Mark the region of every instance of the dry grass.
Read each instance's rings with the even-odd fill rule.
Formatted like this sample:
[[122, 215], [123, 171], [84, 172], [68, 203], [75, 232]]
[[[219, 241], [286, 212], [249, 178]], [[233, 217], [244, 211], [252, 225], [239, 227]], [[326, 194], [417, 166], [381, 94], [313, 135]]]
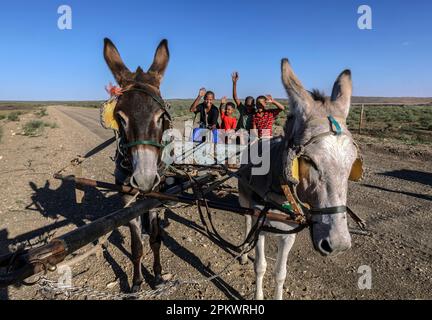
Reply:
[[16, 111], [9, 113], [6, 118], [9, 121], [16, 121], [16, 122], [20, 120], [20, 115], [23, 114], [19, 111]]
[[54, 129], [54, 128], [58, 128], [58, 124], [54, 123], [45, 122], [41, 120], [29, 120], [23, 127], [23, 135], [33, 137], [41, 135], [44, 130], [45, 127], [48, 127]]

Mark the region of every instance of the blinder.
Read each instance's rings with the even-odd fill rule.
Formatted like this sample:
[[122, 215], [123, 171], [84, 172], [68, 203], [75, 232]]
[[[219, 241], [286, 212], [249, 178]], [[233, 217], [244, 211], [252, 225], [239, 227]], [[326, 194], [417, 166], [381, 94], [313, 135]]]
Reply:
[[100, 121], [103, 128], [107, 129], [111, 129], [117, 131], [119, 131], [119, 125], [114, 115], [114, 111], [117, 104], [118, 99], [117, 96], [116, 96], [103, 103], [100, 109]]
[[[301, 177], [304, 170], [304, 164], [300, 165], [300, 161], [304, 159], [308, 161], [311, 160], [304, 153], [304, 147], [314, 142], [320, 138], [329, 135], [339, 135], [343, 134], [342, 130], [338, 122], [334, 117], [330, 116], [328, 118], [331, 124], [331, 125], [335, 127], [335, 131], [331, 131], [320, 134], [312, 138], [304, 144], [303, 148], [298, 149], [298, 152], [292, 157], [291, 168], [291, 176], [297, 181], [296, 185], [299, 182]], [[356, 182], [360, 181], [363, 177], [364, 172], [363, 167], [363, 159], [360, 152], [358, 145], [354, 141], [354, 144], [357, 150], [357, 157], [352, 166], [349, 176], [349, 180]]]
[[[305, 166], [309, 166], [309, 164], [304, 164], [310, 160], [307, 156], [303, 155], [299, 155], [293, 159], [291, 165], [291, 172], [292, 176], [295, 180], [300, 181], [300, 178], [304, 175]], [[364, 173], [363, 168], [363, 160], [360, 151], [356, 144], [358, 157], [354, 162], [351, 168], [348, 180], [355, 182], [361, 181]], [[302, 162], [302, 164], [299, 163]]]

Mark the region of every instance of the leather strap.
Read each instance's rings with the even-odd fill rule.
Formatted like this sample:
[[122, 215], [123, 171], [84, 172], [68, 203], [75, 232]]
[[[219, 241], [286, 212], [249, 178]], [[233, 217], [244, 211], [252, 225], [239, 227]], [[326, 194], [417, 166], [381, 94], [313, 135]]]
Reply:
[[161, 149], [165, 147], [164, 145], [156, 142], [152, 140], [136, 140], [138, 141], [134, 141], [125, 145], [124, 146], [125, 149], [140, 145], [149, 145], [157, 147]]
[[281, 188], [288, 202], [291, 204], [292, 208], [292, 209], [296, 215], [303, 215], [302, 211], [294, 197], [289, 186], [286, 184], [281, 184]]
[[333, 206], [335, 207], [319, 208], [313, 208], [309, 209], [309, 212], [312, 214], [335, 214], [347, 212], [347, 207], [345, 206]]

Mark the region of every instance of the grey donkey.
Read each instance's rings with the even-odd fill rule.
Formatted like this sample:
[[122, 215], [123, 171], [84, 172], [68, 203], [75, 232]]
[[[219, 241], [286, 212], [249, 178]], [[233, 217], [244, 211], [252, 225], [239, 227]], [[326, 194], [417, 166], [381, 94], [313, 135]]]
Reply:
[[[271, 140], [270, 159], [271, 163], [269, 173], [262, 175], [253, 175], [251, 169], [247, 169], [239, 181], [239, 199], [241, 206], [252, 208], [262, 208], [261, 198], [267, 198], [280, 203], [287, 201], [281, 189], [281, 177], [287, 179], [286, 175], [291, 164], [289, 157], [290, 151], [295, 146], [304, 146], [304, 153], [299, 164], [300, 178], [296, 189], [299, 199], [313, 208], [328, 208], [347, 205], [348, 179], [353, 164], [357, 157], [357, 149], [345, 123], [350, 108], [352, 89], [351, 72], [347, 69], [340, 74], [334, 85], [331, 97], [325, 97], [317, 91], [310, 92], [304, 89], [287, 59], [283, 59], [281, 65], [282, 81], [290, 100], [290, 114], [285, 125], [283, 137]], [[351, 237], [347, 226], [347, 211], [328, 214], [324, 210], [319, 214], [308, 215], [314, 248], [324, 256], [328, 256], [343, 252], [351, 247]], [[283, 287], [286, 277], [288, 255], [294, 243], [296, 235], [260, 232], [255, 249], [255, 258], [254, 267], [256, 278], [255, 299], [264, 299], [262, 284], [267, 264], [265, 254], [265, 237], [271, 235], [277, 237], [277, 257], [274, 273], [276, 284], [274, 299], [283, 299]], [[328, 115], [338, 120], [344, 135], [322, 134], [332, 129]], [[267, 221], [267, 225], [285, 231], [294, 229], [297, 224]], [[246, 235], [250, 231], [252, 223], [256, 218], [246, 216]], [[245, 263], [249, 260], [245, 253], [241, 258], [241, 263]]]

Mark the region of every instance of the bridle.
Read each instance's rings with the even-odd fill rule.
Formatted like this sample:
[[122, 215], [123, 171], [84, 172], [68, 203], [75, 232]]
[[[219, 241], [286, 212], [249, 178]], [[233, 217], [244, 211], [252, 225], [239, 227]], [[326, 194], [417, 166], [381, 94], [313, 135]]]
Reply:
[[[168, 126], [171, 126], [171, 117], [167, 110], [167, 106], [160, 96], [156, 96], [151, 92], [143, 87], [138, 88], [134, 87], [124, 88], [121, 92], [123, 96], [124, 93], [135, 91], [142, 92], [146, 94], [152, 98], [161, 108], [163, 112], [164, 122], [169, 122]], [[166, 146], [160, 142], [152, 140], [136, 140], [127, 143], [122, 146], [125, 150], [139, 145], [150, 145], [162, 149]], [[166, 124], [164, 123], [163, 130], [166, 130]]]
[[[116, 98], [120, 100], [124, 93], [136, 91], [145, 93], [147, 95], [158, 104], [160, 108], [163, 112], [163, 131], [172, 128], [172, 122], [171, 117], [167, 109], [168, 106], [162, 98], [161, 96], [155, 94], [148, 89], [142, 86], [142, 85], [138, 88], [131, 85], [121, 90], [121, 94]], [[143, 140], [127, 141], [124, 132], [124, 128], [117, 133], [118, 135], [117, 143], [119, 152], [130, 164], [130, 160], [128, 158], [128, 150], [136, 146], [143, 145], [147, 145], [155, 147], [160, 150], [164, 149], [166, 145], [162, 141], [148, 140]]]
[[[318, 208], [314, 208], [303, 202], [298, 198], [296, 190], [298, 183], [292, 183], [293, 179], [288, 178], [286, 183], [282, 177], [281, 180], [281, 188], [287, 200], [286, 204], [281, 206], [285, 209], [288, 209], [294, 216], [296, 221], [303, 225], [307, 225], [311, 223], [307, 216], [337, 214], [348, 212], [350, 215], [354, 214], [346, 205]], [[329, 131], [321, 133], [312, 137], [305, 143], [301, 145], [292, 147], [290, 149], [295, 150], [295, 156], [298, 158], [306, 158], [309, 160], [311, 159], [305, 155], [305, 151], [308, 146], [319, 141], [325, 137], [330, 136], [334, 136], [349, 135], [345, 133], [339, 123], [334, 117], [329, 115], [325, 120], [330, 122], [331, 129]]]
[[[331, 124], [331, 130], [317, 135], [313, 137], [307, 142], [304, 145], [304, 151], [307, 147], [307, 146], [317, 142], [323, 138], [329, 136], [339, 136], [344, 135], [348, 136], [342, 129], [342, 128], [338, 122], [333, 116], [329, 115], [327, 118]], [[308, 213], [312, 215], [332, 214], [336, 214], [343, 213], [347, 211], [347, 205], [340, 205], [342, 206], [337, 206], [321, 208], [312, 208], [308, 209]], [[334, 131], [332, 130], [334, 127]]]

